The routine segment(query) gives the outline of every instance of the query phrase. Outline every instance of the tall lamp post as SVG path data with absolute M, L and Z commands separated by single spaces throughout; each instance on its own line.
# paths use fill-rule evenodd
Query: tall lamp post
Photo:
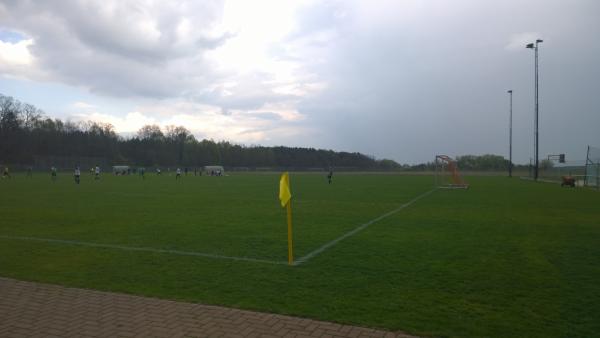
M 509 129 L 509 164 L 508 169 L 509 177 L 512 177 L 512 168 L 513 164 L 512 159 L 512 113 L 513 99 L 512 94 L 513 96 L 513 90 L 509 90 L 507 91 L 510 97 L 510 102 Z
M 534 127 L 534 154 L 535 158 L 534 173 L 534 179 L 537 180 L 539 172 L 539 134 L 538 130 L 539 114 L 539 91 L 538 68 L 538 45 L 544 41 L 541 39 L 536 39 L 535 43 L 530 43 L 526 45 L 526 48 L 533 49 L 535 53 L 535 80 L 534 103 L 535 108 Z

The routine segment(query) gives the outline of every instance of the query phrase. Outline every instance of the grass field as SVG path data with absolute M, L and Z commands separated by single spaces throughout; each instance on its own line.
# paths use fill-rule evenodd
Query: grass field
M 66 173 L 53 183 L 47 175 L 36 174 L 32 180 L 21 174 L 0 182 L 0 276 L 72 286 L 237 307 L 403 331 L 424 336 L 489 337 L 587 337 L 600 336 L 600 193 L 502 177 L 469 177 L 470 190 L 437 190 L 425 196 L 432 188 L 432 177 L 362 174 L 338 174 L 330 186 L 322 174 L 292 174 L 295 257 L 311 257 L 298 266 L 287 266 L 287 233 L 284 210 L 277 203 L 278 176 L 274 174 L 236 174 L 226 177 L 185 177 L 177 183 L 173 176 L 119 177 L 105 175 L 98 183 L 86 174 L 78 187 Z M 344 235 L 420 196 L 414 203 L 337 242 Z

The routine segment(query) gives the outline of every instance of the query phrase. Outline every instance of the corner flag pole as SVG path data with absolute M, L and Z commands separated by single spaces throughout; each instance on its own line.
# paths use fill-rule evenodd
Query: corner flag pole
M 293 252 L 292 231 L 292 218 L 291 199 L 287 204 L 287 214 L 288 236 L 288 264 L 291 265 L 293 264 Z
M 292 196 L 290 191 L 289 176 L 289 172 L 283 172 L 280 179 L 279 193 L 279 197 L 282 207 L 286 207 L 287 211 L 288 238 L 288 264 L 293 266 L 293 255 L 292 232 L 292 221 L 291 198 Z

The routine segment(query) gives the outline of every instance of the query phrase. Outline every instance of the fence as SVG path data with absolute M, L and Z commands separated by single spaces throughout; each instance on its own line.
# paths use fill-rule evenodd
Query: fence
M 600 148 L 588 146 L 587 154 L 585 163 L 584 180 L 586 186 L 591 186 L 600 189 Z

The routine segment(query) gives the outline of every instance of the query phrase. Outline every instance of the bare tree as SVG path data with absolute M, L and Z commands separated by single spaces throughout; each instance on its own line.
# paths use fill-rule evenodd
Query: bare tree
M 17 100 L 15 100 L 11 97 L 0 95 L 0 129 L 5 131 L 11 131 L 18 130 L 21 125 L 21 119 L 20 119 L 22 104 Z
M 186 141 L 189 137 L 193 137 L 190 131 L 184 127 L 182 126 L 178 126 L 170 125 L 166 127 L 166 138 L 173 141 L 177 141 L 182 142 Z
M 23 125 L 25 128 L 30 130 L 34 128 L 35 124 L 43 117 L 43 111 L 30 104 L 24 104 L 23 106 L 22 115 L 23 121 Z
M 137 137 L 142 140 L 154 140 L 156 141 L 161 140 L 165 137 L 158 125 L 146 125 L 139 129 L 137 133 Z
M 172 142 L 176 146 L 178 155 L 178 163 L 181 164 L 183 163 L 183 158 L 186 141 L 193 141 L 195 140 L 192 134 L 184 126 L 178 126 L 170 125 L 166 127 L 166 139 Z

